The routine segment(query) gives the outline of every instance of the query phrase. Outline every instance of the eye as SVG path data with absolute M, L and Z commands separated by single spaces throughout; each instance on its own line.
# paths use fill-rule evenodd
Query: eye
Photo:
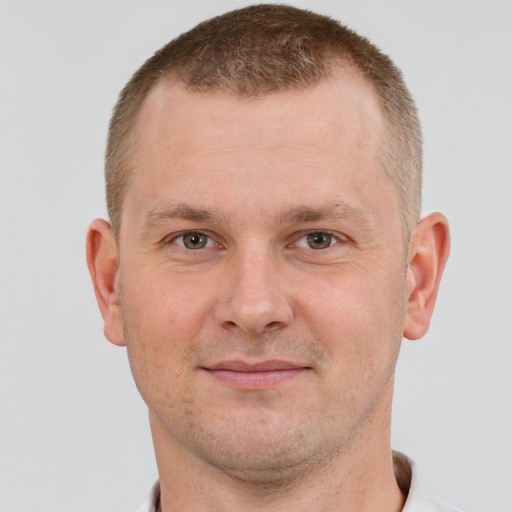
M 178 236 L 173 239 L 172 242 L 179 246 L 189 249 L 194 250 L 206 248 L 214 246 L 214 243 L 212 239 L 203 233 L 199 232 L 189 232 Z
M 329 233 L 320 231 L 318 232 L 312 232 L 300 238 L 295 245 L 302 248 L 319 249 L 325 249 L 340 242 L 336 237 Z

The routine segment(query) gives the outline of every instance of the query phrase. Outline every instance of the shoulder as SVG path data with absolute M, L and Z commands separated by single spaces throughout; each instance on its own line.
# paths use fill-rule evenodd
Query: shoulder
M 415 463 L 407 456 L 399 452 L 393 451 L 393 459 L 396 479 L 401 489 L 407 496 L 406 502 L 402 512 L 462 512 L 456 509 L 451 508 L 438 502 L 428 495 L 419 471 Z
M 152 488 L 146 501 L 138 510 L 138 512 L 157 512 L 159 507 L 160 495 L 160 485 L 159 481 L 156 481 Z

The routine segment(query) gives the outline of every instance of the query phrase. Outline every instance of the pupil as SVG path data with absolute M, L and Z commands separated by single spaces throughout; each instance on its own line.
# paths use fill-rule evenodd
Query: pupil
M 311 248 L 319 249 L 320 248 L 325 248 L 329 246 L 331 242 L 331 237 L 329 234 L 321 233 L 315 233 L 308 236 L 308 242 Z
M 206 238 L 202 235 L 197 233 L 193 233 L 185 236 L 184 239 L 185 246 L 192 249 L 203 248 L 206 244 Z

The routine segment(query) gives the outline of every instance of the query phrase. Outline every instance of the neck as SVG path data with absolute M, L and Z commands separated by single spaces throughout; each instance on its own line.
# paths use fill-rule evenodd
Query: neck
M 151 424 L 160 479 L 161 495 L 160 507 L 163 512 L 183 511 L 214 512 L 279 512 L 290 511 L 297 512 L 346 511 L 369 512 L 377 510 L 384 512 L 398 512 L 402 509 L 405 499 L 395 479 L 390 441 L 390 405 L 380 416 L 373 414 L 368 419 L 369 425 L 357 439 L 353 439 L 349 448 L 336 454 L 322 465 L 302 471 L 285 481 L 259 482 L 237 478 L 208 464 L 192 455 L 172 440 L 158 421 L 151 416 Z

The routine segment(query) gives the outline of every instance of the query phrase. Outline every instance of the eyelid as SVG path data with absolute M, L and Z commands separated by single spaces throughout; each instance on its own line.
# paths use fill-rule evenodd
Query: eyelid
M 162 245 L 166 245 L 173 244 L 187 250 L 191 250 L 181 244 L 177 244 L 176 240 L 183 237 L 188 234 L 192 234 L 196 233 L 207 237 L 212 244 L 205 247 L 202 249 L 210 248 L 214 246 L 223 247 L 226 245 L 222 242 L 218 241 L 210 232 L 198 229 L 189 229 L 168 235 L 161 241 Z M 292 238 L 292 242 L 287 246 L 290 247 L 297 246 L 298 241 L 312 234 L 320 233 L 330 235 L 337 242 L 322 250 L 328 249 L 340 244 L 346 243 L 351 241 L 350 237 L 327 229 L 308 229 L 295 233 Z M 317 251 L 322 249 L 314 249 Z
M 174 233 L 166 236 L 162 241 L 162 245 L 168 245 L 172 244 L 184 249 L 188 251 L 193 251 L 194 249 L 189 249 L 182 244 L 176 243 L 176 240 L 182 238 L 187 235 L 192 234 L 197 234 L 207 237 L 208 241 L 206 246 L 195 250 L 197 251 L 211 248 L 215 246 L 222 247 L 222 244 L 217 241 L 209 232 L 203 230 L 197 229 L 189 229 Z
M 290 246 L 298 247 L 298 242 L 303 239 L 312 234 L 325 234 L 330 236 L 337 242 L 330 245 L 324 249 L 314 249 L 310 247 L 299 247 L 301 248 L 309 249 L 317 251 L 329 249 L 340 244 L 345 243 L 350 241 L 349 237 L 346 236 L 339 233 L 324 229 L 313 229 L 311 230 L 306 230 L 296 233 Z

